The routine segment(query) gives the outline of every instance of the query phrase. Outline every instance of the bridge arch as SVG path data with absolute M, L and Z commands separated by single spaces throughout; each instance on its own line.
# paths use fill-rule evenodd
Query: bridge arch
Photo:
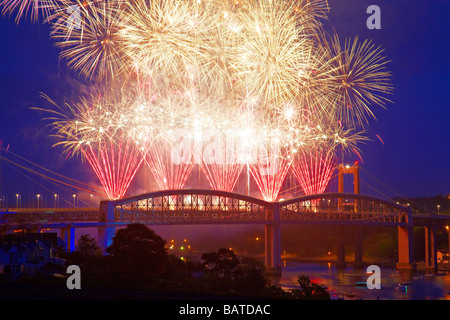
M 230 223 L 264 223 L 268 218 L 273 209 L 273 204 L 263 200 L 235 193 L 215 190 L 203 189 L 182 189 L 180 190 L 163 190 L 134 196 L 113 201 L 108 204 L 112 207 L 106 217 L 106 221 L 113 222 L 140 222 L 152 224 L 197 224 Z M 113 216 L 111 209 L 115 212 Z
M 387 200 L 371 196 L 351 193 L 326 193 L 322 194 L 306 195 L 278 202 L 281 223 L 319 222 L 324 223 L 338 223 L 343 224 L 357 222 L 360 224 L 371 224 L 394 225 L 399 226 L 406 225 L 409 208 Z

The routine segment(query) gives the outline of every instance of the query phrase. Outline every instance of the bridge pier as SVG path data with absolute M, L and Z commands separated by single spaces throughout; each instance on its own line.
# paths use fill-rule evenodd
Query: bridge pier
M 436 235 L 436 231 L 434 227 L 426 226 L 425 227 L 425 269 L 430 272 L 436 272 L 437 270 L 437 262 Z
M 99 246 L 104 254 L 106 254 L 106 250 L 112 243 L 112 238 L 114 237 L 115 233 L 115 227 L 112 227 L 105 226 L 101 227 L 97 227 L 97 237 L 99 242 Z
M 272 211 L 267 213 L 266 221 L 272 222 L 265 224 L 265 263 L 266 269 L 268 274 L 272 276 L 281 276 L 281 269 L 282 271 L 281 262 L 281 227 L 279 221 L 279 207 L 275 203 Z
M 75 228 L 68 226 L 70 227 L 62 228 L 60 230 L 60 238 L 66 242 L 66 252 L 71 252 L 75 251 Z
M 337 245 L 337 255 L 336 268 L 341 269 L 345 269 L 347 265 L 346 266 L 345 257 L 345 249 L 344 240 L 345 236 L 344 225 L 340 225 L 338 226 Z
M 409 209 L 406 220 L 407 226 L 397 226 L 398 232 L 398 262 L 396 266 L 398 270 L 399 269 L 416 270 L 416 264 L 414 258 L 414 250 L 413 227 L 411 211 Z
M 364 266 L 363 262 L 362 243 L 362 228 L 361 226 L 357 226 L 356 231 L 356 237 L 354 249 L 355 259 L 353 268 L 357 269 L 362 269 Z
M 101 218 L 101 222 L 105 222 L 105 226 L 97 227 L 97 234 L 99 241 L 99 245 L 103 253 L 106 253 L 106 249 L 112 244 L 112 239 L 115 234 L 115 227 L 108 226 L 108 223 L 115 223 L 114 201 L 101 201 L 100 206 L 100 210 L 103 215 L 99 218 Z

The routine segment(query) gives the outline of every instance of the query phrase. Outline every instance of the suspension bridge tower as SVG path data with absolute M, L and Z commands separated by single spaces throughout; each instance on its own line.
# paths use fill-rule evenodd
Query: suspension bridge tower
M 340 164 L 338 167 L 338 193 L 344 193 L 344 175 L 353 175 L 353 193 L 360 194 L 360 176 L 359 172 L 360 168 L 358 163 L 356 160 L 353 165 L 346 165 Z M 344 225 L 339 225 L 338 228 L 337 256 L 337 268 L 346 268 L 345 256 L 345 252 L 344 237 L 345 233 L 344 229 Z M 363 268 L 362 253 L 362 231 L 360 226 L 358 226 L 355 234 L 356 238 L 354 250 L 355 258 L 354 264 L 354 268 Z M 342 210 L 344 206 L 342 199 L 338 199 L 338 207 Z M 359 210 L 357 201 L 355 199 L 355 203 L 353 203 L 355 212 Z

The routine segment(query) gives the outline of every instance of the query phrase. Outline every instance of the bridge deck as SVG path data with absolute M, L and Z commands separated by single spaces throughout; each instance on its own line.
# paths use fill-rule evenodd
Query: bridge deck
M 113 201 L 114 219 L 105 220 L 105 208 L 88 208 L 62 208 L 21 209 L 5 212 L 0 212 L 0 227 L 38 224 L 47 227 L 78 226 L 114 226 L 137 222 L 156 225 L 195 224 L 316 224 L 348 224 L 402 226 L 407 225 L 408 208 L 385 200 L 357 194 L 344 194 L 334 193 L 304 196 L 283 201 L 270 203 L 263 200 L 237 194 L 212 190 L 197 190 L 176 190 L 160 191 L 119 200 Z M 449 223 L 449 217 L 412 216 L 413 223 L 418 225 L 431 223 Z

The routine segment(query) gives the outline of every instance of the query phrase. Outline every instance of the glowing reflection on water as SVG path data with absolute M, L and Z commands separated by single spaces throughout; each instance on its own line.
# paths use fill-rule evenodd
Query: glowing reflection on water
M 385 267 L 381 267 L 381 289 L 368 289 L 365 284 L 370 274 L 366 274 L 366 268 L 360 269 L 355 269 L 348 267 L 343 270 L 337 270 L 333 263 L 307 262 L 300 262 L 286 261 L 283 269 L 281 278 L 275 278 L 271 279 L 273 284 L 279 285 L 286 289 L 292 288 L 297 285 L 297 279 L 299 275 L 307 275 L 313 281 L 327 287 L 330 294 L 333 299 L 358 299 L 373 300 L 377 299 L 388 300 L 434 300 L 445 299 L 450 300 L 450 272 L 447 271 L 437 275 L 432 275 L 426 274 L 422 271 L 413 272 L 405 271 L 399 271 L 394 268 Z M 402 282 L 402 286 L 398 285 Z

